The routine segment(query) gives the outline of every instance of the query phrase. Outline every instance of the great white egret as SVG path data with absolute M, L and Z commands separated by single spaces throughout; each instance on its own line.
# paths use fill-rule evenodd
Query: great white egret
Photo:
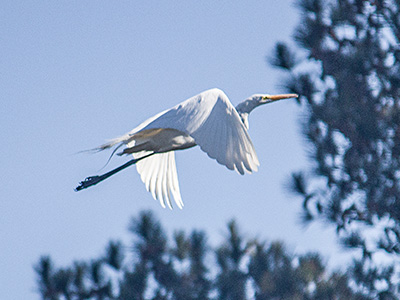
M 197 145 L 212 158 L 229 169 L 235 170 L 242 175 L 246 172 L 250 173 L 257 170 L 259 163 L 254 147 L 248 133 L 248 116 L 251 111 L 258 106 L 279 100 L 299 97 L 295 94 L 283 94 L 279 95 L 257 94 L 250 97 L 235 107 L 231 103 L 223 91 L 215 88 L 203 92 L 181 103 L 150 118 L 126 134 L 98 147 L 92 150 L 100 151 L 114 147 L 113 155 L 122 145 L 126 147 L 117 155 L 127 155 L 132 154 L 134 158 L 123 165 L 103 175 L 88 177 L 74 190 L 78 191 L 89 187 L 98 183 L 133 164 L 136 164 L 137 170 L 148 191 L 152 194 L 153 198 L 159 200 L 162 206 L 172 208 L 171 199 L 173 197 L 178 207 L 182 208 L 183 204 L 180 192 L 175 161 L 175 151 L 191 148 Z

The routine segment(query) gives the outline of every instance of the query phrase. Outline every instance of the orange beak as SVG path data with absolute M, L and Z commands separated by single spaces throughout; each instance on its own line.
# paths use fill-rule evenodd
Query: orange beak
M 280 94 L 278 95 L 266 95 L 264 99 L 268 99 L 272 101 L 276 101 L 284 99 L 294 98 L 298 98 L 298 95 L 296 94 Z

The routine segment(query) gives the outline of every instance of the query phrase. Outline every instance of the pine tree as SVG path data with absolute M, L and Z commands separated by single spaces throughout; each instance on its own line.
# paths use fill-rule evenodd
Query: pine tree
M 38 292 L 43 300 L 101 300 L 115 299 L 126 300 L 165 300 L 250 299 L 292 299 L 317 300 L 340 299 L 361 300 L 372 299 L 378 295 L 375 287 L 368 282 L 371 270 L 366 270 L 356 264 L 353 269 L 349 267 L 347 275 L 339 272 L 329 273 L 319 255 L 314 253 L 307 253 L 303 255 L 291 255 L 281 242 L 268 243 L 246 237 L 242 235 L 235 221 L 229 222 L 226 240 L 215 250 L 208 246 L 205 232 L 194 230 L 188 235 L 182 231 L 177 231 L 170 242 L 160 223 L 149 211 L 140 213 L 138 218 L 133 218 L 129 228 L 134 237 L 132 247 L 126 247 L 120 242 L 112 241 L 107 244 L 104 256 L 84 262 L 74 262 L 71 266 L 56 268 L 49 256 L 41 257 L 35 268 L 37 279 Z M 376 278 L 392 281 L 393 269 L 375 270 Z M 388 289 L 380 291 L 380 295 L 395 295 L 396 286 L 392 284 Z M 358 287 L 354 291 L 351 286 Z
M 400 252 L 400 31 L 400 2 L 392 0 L 376 0 L 372 1 L 358 0 L 303 0 L 298 2 L 302 18 L 293 38 L 299 49 L 297 54 L 283 43 L 277 43 L 272 63 L 289 74 L 286 85 L 289 90 L 301 95 L 300 101 L 307 107 L 303 128 L 304 134 L 311 148 L 311 159 L 315 165 L 311 172 L 301 172 L 293 174 L 292 189 L 304 198 L 304 221 L 319 220 L 327 221 L 335 225 L 343 244 L 349 247 L 361 249 L 364 259 L 369 259 L 373 253 L 381 251 L 397 256 Z M 379 239 L 369 239 L 371 229 L 378 231 Z
M 220 271 L 216 281 L 217 288 L 219 292 L 218 298 L 222 300 L 238 300 L 246 298 L 246 286 L 247 276 L 245 272 L 241 269 L 241 265 L 245 257 L 246 251 L 246 245 L 240 234 L 235 221 L 228 222 L 229 235 L 227 241 L 220 247 L 216 250 L 217 261 Z

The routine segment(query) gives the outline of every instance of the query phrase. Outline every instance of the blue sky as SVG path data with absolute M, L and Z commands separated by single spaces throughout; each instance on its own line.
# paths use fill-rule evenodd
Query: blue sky
M 222 241 L 227 221 L 235 217 L 245 234 L 268 240 L 284 240 L 295 254 L 311 250 L 322 252 L 333 267 L 338 266 L 348 257 L 339 252 L 332 228 L 318 223 L 304 229 L 299 223 L 301 201 L 292 197 L 284 188 L 290 174 L 309 165 L 306 156 L 306 145 L 300 133 L 299 122 L 304 112 L 293 100 L 257 108 L 250 117 L 250 133 L 261 164 L 259 172 L 249 175 L 241 176 L 218 164 L 197 148 L 179 152 L 177 156 L 178 175 L 185 209 L 165 210 L 146 191 L 133 166 L 93 188 L 77 193 L 72 190 L 79 181 L 90 175 L 98 174 L 108 158 L 109 153 L 89 154 L 75 154 L 81 150 L 89 149 L 130 130 L 149 117 L 209 88 L 217 87 L 224 90 L 234 105 L 255 93 L 285 93 L 280 83 L 283 75 L 265 62 L 276 41 L 289 41 L 298 20 L 298 12 L 290 1 L 12 1 L 4 0 L 0 9 L 0 81 L 1 113 L 0 124 L 2 180 L 0 207 L 0 284 L 0 293 L 4 299 L 40 299 L 35 290 L 35 275 L 32 268 L 41 255 L 50 254 L 57 265 L 65 266 L 76 260 L 89 258 L 100 255 L 109 239 L 120 239 L 128 243 L 127 227 L 130 217 L 145 209 L 152 209 L 170 233 L 178 229 L 204 229 L 212 246 Z M 103 172 L 125 161 L 117 156 Z

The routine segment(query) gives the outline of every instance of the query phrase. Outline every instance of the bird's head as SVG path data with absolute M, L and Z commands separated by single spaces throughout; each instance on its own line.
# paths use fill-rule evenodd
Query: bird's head
M 269 103 L 275 102 L 279 100 L 294 98 L 298 98 L 298 94 L 281 94 L 277 95 L 261 94 L 255 94 L 241 103 L 236 106 L 236 109 L 240 116 L 242 121 L 247 129 L 248 128 L 249 128 L 248 120 L 248 116 L 251 111 L 258 106 Z

